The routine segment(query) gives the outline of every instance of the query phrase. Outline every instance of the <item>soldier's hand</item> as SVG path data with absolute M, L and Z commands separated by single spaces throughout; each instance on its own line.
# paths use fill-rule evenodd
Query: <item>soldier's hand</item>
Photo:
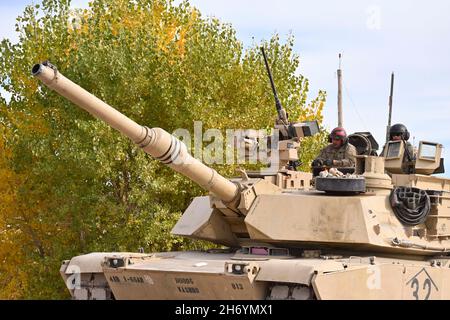
M 333 160 L 329 159 L 326 159 L 323 163 L 324 166 L 331 167 L 333 166 Z
M 312 163 L 312 167 L 322 167 L 323 165 L 323 161 L 320 159 L 315 159 Z

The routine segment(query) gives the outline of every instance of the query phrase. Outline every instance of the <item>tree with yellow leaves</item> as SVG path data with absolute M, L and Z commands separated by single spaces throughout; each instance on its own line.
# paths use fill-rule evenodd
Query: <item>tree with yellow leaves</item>
M 169 0 L 98 0 L 91 3 L 88 9 L 71 10 L 69 0 L 43 0 L 41 4 L 27 7 L 17 20 L 18 44 L 3 40 L 0 46 L 0 86 L 11 94 L 11 101 L 0 100 L 0 125 L 2 136 L 0 143 L 0 266 L 0 298 L 61 298 L 69 296 L 58 274 L 60 262 L 73 256 L 94 251 L 137 251 L 141 246 L 147 251 L 173 250 L 204 248 L 206 244 L 170 236 L 170 229 L 193 198 L 204 193 L 198 186 L 148 157 L 125 138 L 58 95 L 43 87 L 29 74 L 34 63 L 49 59 L 69 78 L 139 123 L 161 127 L 169 131 L 179 128 L 192 129 L 194 121 L 203 121 L 203 128 L 270 128 L 276 115 L 272 95 L 258 46 L 244 49 L 231 26 L 214 19 L 206 19 L 186 1 L 176 6 Z M 300 61 L 293 51 L 293 38 L 282 44 L 276 34 L 270 41 L 262 43 L 269 57 L 280 97 L 292 120 L 321 120 L 325 96 L 323 91 L 307 104 L 308 80 L 296 72 Z M 305 169 L 324 142 L 324 135 L 306 140 L 301 156 Z M 233 168 L 217 165 L 216 170 L 225 175 L 234 174 Z

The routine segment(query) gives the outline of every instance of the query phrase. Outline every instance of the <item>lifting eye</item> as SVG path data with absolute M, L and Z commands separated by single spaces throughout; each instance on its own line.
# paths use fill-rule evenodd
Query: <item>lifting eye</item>
M 232 267 L 232 273 L 235 274 L 244 274 L 245 270 L 245 265 L 243 264 L 233 264 Z
M 108 261 L 108 266 L 112 268 L 116 268 L 123 267 L 125 266 L 125 262 L 123 258 L 109 258 Z

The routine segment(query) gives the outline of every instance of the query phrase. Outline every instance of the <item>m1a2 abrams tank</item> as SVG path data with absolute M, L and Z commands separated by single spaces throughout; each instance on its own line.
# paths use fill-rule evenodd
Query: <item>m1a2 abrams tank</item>
M 34 65 L 32 73 L 49 87 L 127 136 L 151 156 L 191 179 L 210 192 L 210 196 L 196 197 L 173 229 L 173 234 L 223 245 L 230 249 L 215 249 L 207 252 L 123 253 L 92 253 L 75 257 L 63 262 L 60 271 L 73 299 L 450 299 L 450 179 L 430 176 L 439 168 L 442 145 L 421 141 L 412 174 L 403 174 L 401 170 L 404 147 L 403 143 L 389 143 L 385 158 L 375 156 L 369 146 L 358 146 L 357 150 L 367 150 L 358 156 L 356 170 L 352 176 L 329 178 L 326 191 L 311 188 L 312 174 L 297 171 L 297 153 L 302 137 L 314 134 L 317 128 L 313 123 L 290 123 L 276 96 L 278 115 L 276 126 L 280 131 L 278 144 L 279 160 L 277 171 L 261 173 L 244 173 L 241 179 L 227 179 L 189 155 L 183 143 L 162 129 L 140 126 L 66 78 L 48 63 Z M 353 140 L 368 142 L 367 134 L 359 134 Z M 352 187 L 351 179 L 358 180 L 358 189 L 346 189 L 345 185 Z M 342 179 L 350 179 L 342 185 Z

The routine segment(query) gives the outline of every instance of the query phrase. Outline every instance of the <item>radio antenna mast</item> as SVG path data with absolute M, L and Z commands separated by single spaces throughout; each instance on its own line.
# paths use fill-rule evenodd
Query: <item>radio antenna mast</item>
M 391 126 L 392 111 L 393 101 L 394 80 L 394 72 L 392 72 L 391 77 L 390 91 L 389 102 L 389 108 L 388 121 L 386 133 L 386 141 L 387 143 L 390 139 L 390 133 L 389 133 Z
M 343 127 L 343 119 L 342 100 L 342 72 L 341 65 L 342 59 L 342 55 L 340 52 L 339 57 L 339 69 L 337 70 L 338 84 L 338 127 Z

